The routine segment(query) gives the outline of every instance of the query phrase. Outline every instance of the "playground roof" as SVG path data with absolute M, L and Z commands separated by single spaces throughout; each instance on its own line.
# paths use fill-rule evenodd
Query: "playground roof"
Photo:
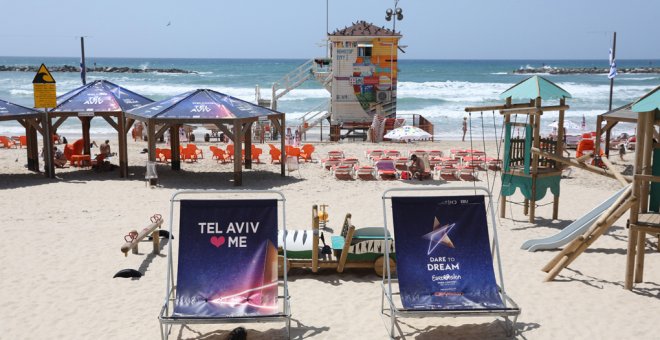
M 636 123 L 638 116 L 637 112 L 633 112 L 631 109 L 634 103 L 629 103 L 627 104 L 609 111 L 605 113 L 601 114 L 602 119 L 606 121 L 614 121 L 621 122 Z
M 514 99 L 522 99 L 533 100 L 540 96 L 543 99 L 551 99 L 572 98 L 572 95 L 554 83 L 540 76 L 533 76 L 522 81 L 503 92 L 500 96 L 500 99 L 505 99 L 511 97 Z
M 637 112 L 648 112 L 653 111 L 660 108 L 660 85 L 653 90 L 645 95 L 635 102 L 633 103 L 632 107 L 632 111 Z
M 0 121 L 5 120 L 11 120 L 27 118 L 34 118 L 39 117 L 41 113 L 33 109 L 16 104 L 11 103 L 0 99 Z

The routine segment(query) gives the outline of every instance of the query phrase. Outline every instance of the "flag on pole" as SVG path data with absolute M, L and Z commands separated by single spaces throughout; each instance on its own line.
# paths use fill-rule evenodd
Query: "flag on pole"
M 609 79 L 613 79 L 617 75 L 616 62 L 614 58 L 613 57 L 612 49 L 610 49 L 609 52 L 609 58 L 610 70 L 608 76 Z
M 80 64 L 81 70 L 81 76 L 82 84 L 85 85 L 86 83 L 86 68 L 85 64 L 84 59 L 81 58 Z

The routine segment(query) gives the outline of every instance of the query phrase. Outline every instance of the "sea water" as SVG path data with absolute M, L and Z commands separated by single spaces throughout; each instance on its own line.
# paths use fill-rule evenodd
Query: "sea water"
M 511 73 L 516 69 L 528 67 L 608 67 L 608 60 L 409 60 L 402 57 L 399 61 L 399 75 L 397 113 L 405 119 L 413 114 L 421 114 L 433 123 L 436 138 L 440 140 L 460 139 L 462 134 L 462 118 L 468 116 L 473 139 L 492 138 L 501 135 L 501 116 L 496 112 L 476 112 L 469 115 L 464 111 L 464 107 L 502 104 L 498 94 L 531 75 L 518 75 Z M 306 59 L 164 59 L 142 58 L 87 58 L 88 67 L 112 66 L 138 68 L 177 68 L 196 72 L 192 74 L 153 73 L 87 73 L 87 81 L 105 79 L 152 99 L 157 100 L 199 88 L 208 88 L 251 102 L 255 102 L 255 86 L 260 85 L 262 97 L 270 97 L 270 86 L 282 77 L 304 63 Z M 587 132 L 595 130 L 596 116 L 608 110 L 610 81 L 605 74 L 555 75 L 541 74 L 569 92 L 574 97 L 566 101 L 571 108 L 566 112 L 566 119 L 580 126 L 584 118 Z M 286 113 L 288 127 L 300 125 L 302 116 L 330 98 L 329 92 L 313 79 L 278 100 L 278 110 Z M 660 84 L 660 74 L 619 74 L 615 79 L 613 102 L 615 108 L 635 100 Z M 0 99 L 31 107 L 33 103 L 32 81 L 34 74 L 30 72 L 0 72 Z M 0 65 L 79 65 L 79 58 L 0 57 Z M 80 75 L 76 73 L 54 73 L 58 96 L 81 85 Z M 61 134 L 74 137 L 80 136 L 80 123 L 75 119 L 69 119 L 57 130 Z M 654 66 L 660 65 L 660 60 L 617 60 L 619 68 Z M 17 122 L 0 122 L 0 135 L 15 135 L 24 133 L 24 129 Z M 104 120 L 94 119 L 92 123 L 92 135 L 114 135 L 114 131 Z M 542 133 L 550 133 L 552 129 L 549 125 L 558 117 L 556 112 L 545 113 L 542 119 Z M 634 124 L 621 124 L 613 131 L 634 133 Z M 520 115 L 512 118 L 523 123 L 526 116 Z M 549 105 L 556 105 L 555 101 L 548 101 Z M 581 131 L 568 131 L 575 134 Z

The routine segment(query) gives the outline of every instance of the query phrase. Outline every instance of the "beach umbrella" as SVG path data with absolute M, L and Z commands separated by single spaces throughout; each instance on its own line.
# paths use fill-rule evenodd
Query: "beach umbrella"
M 0 99 L 0 121 L 8 121 L 15 120 L 24 126 L 26 133 L 25 137 L 20 137 L 19 140 L 21 144 L 26 143 L 27 151 L 27 155 L 28 169 L 34 171 L 39 171 L 38 158 L 37 131 L 35 127 L 36 126 L 40 125 L 39 118 L 41 117 L 42 113 L 34 109 L 9 102 Z M 52 159 L 46 158 L 46 164 Z M 44 145 L 46 144 L 44 137 Z
M 578 124 L 574 122 L 568 120 L 564 122 L 564 127 L 569 130 L 580 130 L 581 128 L 582 127 Z M 555 121 L 548 125 L 548 126 L 552 128 L 558 128 L 558 123 L 559 122 Z
M 384 138 L 395 140 L 405 141 L 418 140 L 423 140 L 430 139 L 432 136 L 425 131 L 419 128 L 412 126 L 407 125 L 392 130 L 385 134 Z

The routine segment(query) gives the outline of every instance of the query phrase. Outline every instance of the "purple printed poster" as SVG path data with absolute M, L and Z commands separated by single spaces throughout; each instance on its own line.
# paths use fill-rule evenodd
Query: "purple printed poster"
M 278 313 L 277 242 L 277 200 L 181 200 L 176 302 L 174 306 L 174 314 L 179 316 L 230 317 L 268 315 Z
M 408 309 L 459 309 L 502 308 L 503 304 L 500 297 L 494 274 L 486 216 L 486 209 L 483 196 L 453 196 L 449 197 L 393 197 L 392 203 L 398 278 L 403 306 Z

